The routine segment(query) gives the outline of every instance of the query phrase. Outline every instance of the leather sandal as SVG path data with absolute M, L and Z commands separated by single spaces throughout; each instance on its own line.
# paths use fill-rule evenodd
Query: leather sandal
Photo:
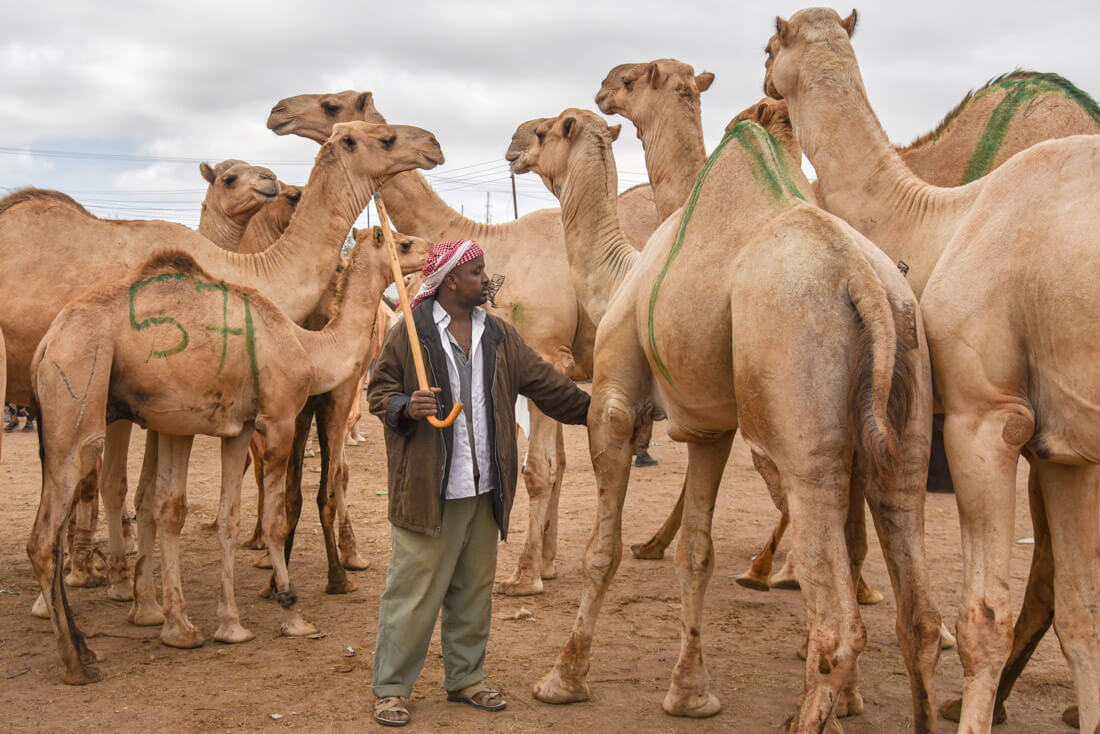
M 459 691 L 449 692 L 447 696 L 447 701 L 465 703 L 483 711 L 498 711 L 504 709 L 507 704 L 500 692 L 488 686 L 482 681 Z
M 377 698 L 374 708 L 374 720 L 383 726 L 398 727 L 407 725 L 411 718 L 409 713 L 399 696 Z

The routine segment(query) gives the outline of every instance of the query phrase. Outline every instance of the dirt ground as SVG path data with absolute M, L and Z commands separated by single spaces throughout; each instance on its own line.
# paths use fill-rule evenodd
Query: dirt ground
M 351 513 L 369 570 L 352 574 L 360 589 L 344 596 L 324 595 L 324 555 L 315 508 L 308 500 L 291 569 L 305 615 L 326 633 L 322 639 L 278 638 L 276 606 L 256 595 L 268 573 L 251 567 L 255 551 L 239 551 L 237 588 L 243 624 L 256 633 L 256 640 L 232 647 L 212 642 L 197 650 L 174 650 L 159 643 L 157 628 L 137 628 L 124 621 L 128 605 L 107 600 L 103 588 L 73 590 L 70 599 L 92 647 L 107 657 L 99 666 L 106 680 L 86 687 L 66 687 L 49 622 L 28 615 L 38 590 L 23 547 L 37 506 L 40 476 L 35 435 L 18 433 L 4 436 L 0 520 L 7 529 L 0 544 L 0 729 L 15 731 L 208 731 L 292 728 L 309 731 L 355 731 L 372 728 L 370 679 L 376 617 L 388 556 L 384 462 L 380 423 L 368 415 L 363 420 L 369 442 L 348 450 L 351 463 Z M 444 700 L 438 630 L 411 705 L 413 722 L 408 731 L 479 729 L 483 731 L 774 732 L 792 710 L 801 685 L 803 664 L 794 656 L 805 623 L 797 591 L 750 592 L 732 582 L 769 533 L 776 514 L 743 442 L 737 441 L 723 480 L 714 527 L 717 566 L 708 590 L 703 631 L 707 666 L 723 711 L 710 720 L 668 718 L 660 708 L 679 649 L 679 589 L 671 559 L 638 562 L 627 552 L 600 616 L 590 677 L 592 701 L 559 708 L 534 701 L 530 684 L 549 669 L 571 626 L 579 597 L 580 557 L 594 518 L 594 489 L 584 428 L 566 428 L 568 466 L 561 504 L 559 579 L 547 583 L 544 595 L 524 598 L 496 597 L 487 666 L 491 683 L 505 691 L 509 706 L 492 715 Z M 888 595 L 885 603 L 863 610 L 869 641 L 861 660 L 864 713 L 843 723 L 847 732 L 909 732 L 911 708 L 907 679 L 893 633 L 894 605 L 881 555 L 874 538 L 864 576 Z M 198 439 L 193 456 L 183 551 L 185 590 L 190 617 L 210 638 L 215 628 L 218 556 L 215 535 L 201 526 L 215 515 L 219 472 L 216 440 Z M 1066 667 L 1053 633 L 1044 640 L 1010 700 L 1005 732 L 1067 731 L 1059 714 L 1074 698 Z M 686 448 L 670 442 L 658 423 L 653 452 L 660 466 L 634 471 L 626 505 L 625 542 L 640 542 L 657 528 L 676 499 L 686 462 Z M 961 555 L 954 496 L 929 495 L 927 509 L 928 547 L 938 603 L 952 626 L 961 586 Z M 522 487 L 512 520 L 513 536 L 501 548 L 497 580 L 507 578 L 522 546 L 528 513 Z M 962 673 L 955 649 L 941 657 L 937 679 L 939 701 L 960 694 Z M 1022 595 L 1031 545 L 1016 544 L 1011 587 L 1017 606 Z M 1023 464 L 1017 482 L 1017 538 L 1031 537 Z M 249 478 L 244 489 L 244 527 L 250 531 L 255 517 L 255 490 Z M 142 438 L 137 430 L 130 461 L 130 482 L 136 481 Z M 319 461 L 311 458 L 305 480 L 315 488 Z M 511 620 L 522 607 L 534 615 L 529 621 Z M 946 721 L 937 730 L 954 731 Z

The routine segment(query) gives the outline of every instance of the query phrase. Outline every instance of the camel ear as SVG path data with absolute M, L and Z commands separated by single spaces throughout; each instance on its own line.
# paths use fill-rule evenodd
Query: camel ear
M 208 183 L 213 184 L 216 178 L 215 173 L 208 163 L 202 161 L 199 165 L 199 169 L 202 176 Z
M 707 72 L 696 75 L 695 79 L 697 86 L 700 92 L 703 92 L 709 89 L 714 80 L 715 76 L 713 73 Z
M 574 139 L 579 129 L 576 118 L 571 115 L 563 119 L 562 124 L 562 137 L 568 139 Z
M 785 43 L 787 40 L 789 29 L 789 22 L 776 15 L 776 34 L 780 43 Z
M 617 125 L 607 127 L 610 134 L 611 140 L 613 142 L 618 139 L 621 131 L 621 124 L 615 124 Z
M 851 15 L 841 21 L 841 25 L 846 31 L 850 39 L 853 36 L 858 18 L 857 10 L 853 8 Z
M 657 64 L 651 62 L 648 66 L 647 73 L 651 87 L 655 88 L 662 82 L 662 78 Z
M 372 92 L 363 92 L 358 95 L 355 105 L 359 111 L 364 111 L 372 98 Z
M 375 247 L 381 247 L 384 243 L 383 231 L 380 226 L 373 226 L 373 232 Z

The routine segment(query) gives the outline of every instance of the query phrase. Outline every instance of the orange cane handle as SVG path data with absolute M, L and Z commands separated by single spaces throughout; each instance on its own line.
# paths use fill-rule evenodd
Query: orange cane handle
M 444 428 L 452 425 L 463 408 L 463 402 L 456 402 L 448 416 L 442 420 L 439 419 L 434 416 L 428 416 L 427 420 L 429 424 L 437 428 Z

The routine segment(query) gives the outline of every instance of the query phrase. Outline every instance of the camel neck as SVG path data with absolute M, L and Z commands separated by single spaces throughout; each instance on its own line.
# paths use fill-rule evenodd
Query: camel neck
M 667 112 L 662 109 L 635 124 L 643 146 L 648 173 L 660 219 L 666 219 L 685 203 L 706 157 L 699 107 L 697 103 L 685 108 L 674 108 Z
M 904 261 L 909 267 L 908 279 L 918 298 L 940 255 L 977 193 L 975 186 L 947 190 L 929 185 L 909 171 L 883 131 L 867 99 L 855 59 L 849 50 L 850 59 L 826 58 L 815 63 L 810 50 L 801 69 L 797 94 L 787 98 L 791 120 L 798 142 L 818 174 L 817 192 L 820 206 L 847 221 L 897 261 Z M 834 46 L 820 41 L 810 47 Z
M 248 222 L 248 218 L 240 220 L 233 218 L 221 211 L 216 210 L 204 200 L 201 210 L 198 232 L 216 245 L 232 252 L 238 252 L 242 238 Z
M 280 220 L 268 214 L 268 207 L 264 207 L 250 220 L 241 238 L 238 251 L 247 254 L 252 254 L 264 251 L 277 241 L 287 227 Z
M 617 204 L 617 173 L 609 143 L 598 137 L 591 143 L 574 148 L 563 182 L 552 182 L 555 193 L 560 200 L 565 242 L 574 288 L 582 305 L 594 323 L 598 325 L 606 311 L 611 298 L 635 263 L 638 253 L 630 243 L 619 222 Z
M 495 233 L 507 225 L 490 225 L 467 218 L 448 205 L 431 187 L 418 171 L 410 171 L 393 176 L 381 189 L 388 213 L 396 230 L 432 241 L 455 239 L 472 239 L 479 242 L 488 235 Z
M 381 296 L 392 279 L 376 267 L 371 266 L 369 253 L 364 250 L 372 245 L 366 244 L 354 248 L 346 274 L 338 288 L 335 303 L 336 314 L 320 332 L 300 328 L 296 330 L 300 341 L 310 357 L 313 376 L 310 394 L 314 395 L 329 391 L 360 373 L 365 364 Z

